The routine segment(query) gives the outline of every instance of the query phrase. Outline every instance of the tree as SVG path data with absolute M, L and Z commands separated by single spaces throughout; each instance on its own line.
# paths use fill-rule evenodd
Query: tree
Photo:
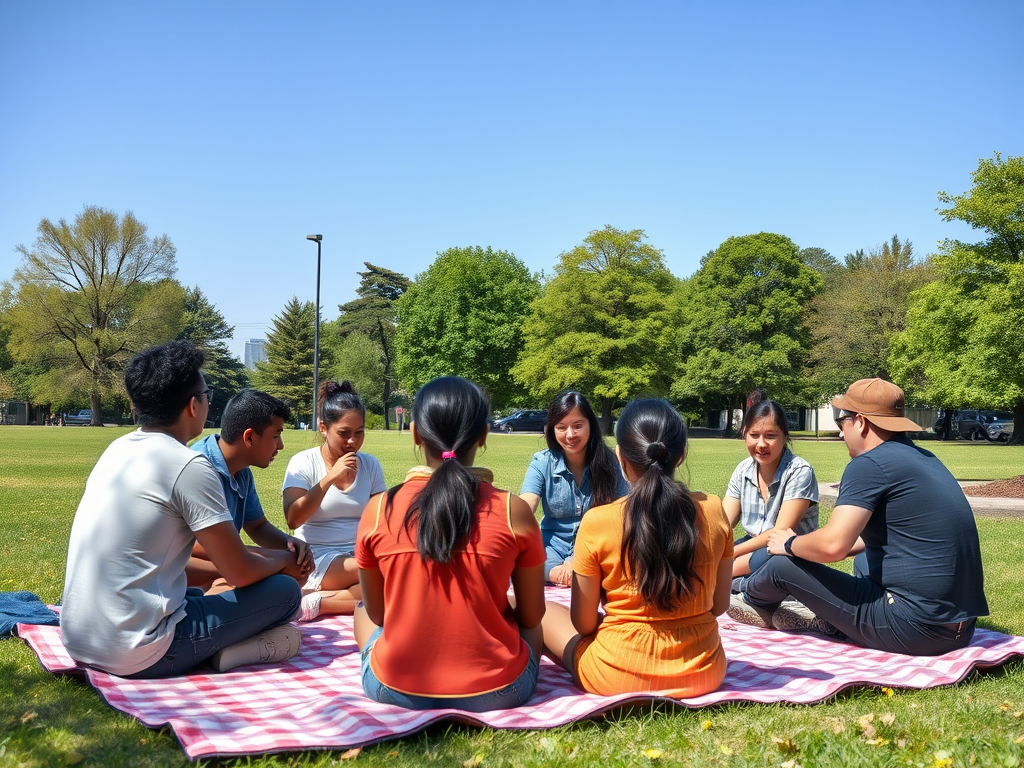
M 895 381 L 918 398 L 939 407 L 1001 408 L 1014 411 L 1015 428 L 1011 443 L 1024 443 L 1024 367 L 1024 218 L 1024 156 L 1002 158 L 997 152 L 992 160 L 982 159 L 972 177 L 972 188 L 961 196 L 939 192 L 938 199 L 949 206 L 938 210 L 945 221 L 961 220 L 988 234 L 987 239 L 973 245 L 953 240 L 944 241 L 933 261 L 939 279 L 912 294 L 906 330 L 895 339 L 889 358 Z
M 314 394 L 313 389 L 314 327 L 316 316 L 313 302 L 301 302 L 293 296 L 280 314 L 273 318 L 273 329 L 268 335 L 265 349 L 267 360 L 258 363 L 252 377 L 256 387 L 290 403 L 294 419 L 312 422 Z M 329 355 L 323 355 L 319 361 L 323 370 L 330 366 Z
M 810 338 L 802 306 L 823 290 L 820 274 L 803 263 L 796 245 L 788 238 L 774 233 L 730 238 L 702 260 L 700 268 L 685 285 L 681 293 L 680 370 L 671 394 L 680 400 L 726 407 L 730 416 L 725 430 L 732 431 L 732 409 L 743 406 L 748 392 L 762 386 L 775 399 L 791 402 L 800 395 L 800 374 L 807 356 Z
M 95 425 L 102 425 L 102 396 L 123 392 L 122 371 L 133 354 L 154 343 L 173 338 L 181 313 L 181 287 L 171 279 L 175 269 L 175 249 L 167 235 L 150 238 L 144 225 L 129 211 L 122 217 L 99 207 L 86 206 L 70 226 L 63 218 L 56 224 L 42 218 L 33 249 L 17 246 L 24 260 L 13 276 L 17 299 L 9 314 L 12 352 L 19 360 L 40 362 L 49 370 L 34 384 L 38 393 L 59 400 L 79 393 L 88 395 Z
M 337 322 L 337 331 L 342 339 L 353 333 L 359 333 L 378 346 L 380 358 L 379 373 L 370 378 L 369 361 L 360 357 L 360 375 L 368 386 L 373 386 L 375 393 L 373 400 L 380 398 L 386 429 L 390 429 L 389 412 L 391 393 L 396 385 L 396 359 L 395 340 L 398 299 L 409 289 L 410 281 L 402 274 L 364 262 L 367 271 L 358 273 L 361 279 L 357 293 L 360 298 L 339 306 L 340 316 Z M 368 347 L 360 341 L 351 351 L 362 355 Z M 344 364 L 344 353 L 340 348 L 337 352 L 339 364 Z
M 418 276 L 398 301 L 397 356 L 399 378 L 408 389 L 414 390 L 431 379 L 446 375 L 460 375 L 478 383 L 490 393 L 494 405 L 499 408 L 522 400 L 527 394 L 511 377 L 510 371 L 522 346 L 522 321 L 529 312 L 530 303 L 538 294 L 539 284 L 520 260 L 509 252 L 475 247 L 449 249 L 441 253 L 426 271 Z
M 822 401 L 845 390 L 850 383 L 859 379 L 878 377 L 890 380 L 889 351 L 892 339 L 905 328 L 911 293 L 933 279 L 928 263 L 915 260 L 911 241 L 901 241 L 895 234 L 891 240 L 872 250 L 869 255 L 847 261 L 855 266 L 840 269 L 826 284 L 826 291 L 812 301 L 809 308 L 813 345 L 809 359 L 807 379 L 815 400 Z
M 368 411 L 381 414 L 387 410 L 382 399 L 385 362 L 381 348 L 375 340 L 359 331 L 353 331 L 343 338 L 336 338 L 330 346 L 335 363 L 331 369 L 331 375 L 338 380 L 349 380 L 361 398 Z
M 214 388 L 214 398 L 209 418 L 218 421 L 228 400 L 250 384 L 249 372 L 241 361 L 231 353 L 225 341 L 232 336 L 235 330 L 203 293 L 200 287 L 185 288 L 183 305 L 182 328 L 177 338 L 190 341 L 205 353 L 205 361 L 203 371 L 208 385 Z
M 665 265 L 662 252 L 644 241 L 647 235 L 641 230 L 624 231 L 608 226 L 588 233 L 582 244 L 561 255 L 553 277 L 544 287 L 543 295 L 534 301 L 524 327 L 525 348 L 512 373 L 535 393 L 548 398 L 571 386 L 599 400 L 604 432 L 610 433 L 613 404 L 643 394 L 666 394 L 670 382 L 674 311 L 673 292 L 677 282 Z
M 799 255 L 804 264 L 817 271 L 826 285 L 843 271 L 842 265 L 827 250 L 817 247 L 808 247 L 800 250 Z

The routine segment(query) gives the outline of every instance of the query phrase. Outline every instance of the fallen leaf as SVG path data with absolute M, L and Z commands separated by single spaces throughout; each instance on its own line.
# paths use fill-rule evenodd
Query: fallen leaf
M 84 756 L 79 753 L 71 751 L 73 752 L 68 752 L 63 755 L 63 762 L 67 765 L 76 765 L 85 760 Z
M 647 757 L 652 760 L 658 760 L 662 758 L 664 754 L 664 751 L 659 749 L 652 748 L 644 750 L 643 754 Z
M 727 745 L 720 745 L 720 750 L 724 755 L 730 756 L 734 754 L 733 750 Z
M 1003 711 L 1008 711 L 1013 707 L 1010 701 L 1005 701 L 999 705 L 999 709 Z
M 906 747 L 907 742 L 905 738 L 901 738 L 896 740 L 896 746 L 900 749 L 905 749 Z
M 1024 735 L 1021 736 L 1016 738 L 1014 741 L 1015 744 L 1024 744 Z
M 346 751 L 340 756 L 340 760 L 349 760 L 354 759 L 362 752 L 362 747 L 356 747 Z
M 886 713 L 880 717 L 880 722 L 887 726 L 891 726 L 895 720 L 895 715 L 891 713 Z
M 25 712 L 20 719 L 21 723 L 24 724 L 28 722 L 37 717 L 37 713 L 33 711 Z
M 784 762 L 780 764 L 780 768 L 802 768 L 799 763 L 797 763 L 795 759 L 791 759 Z
M 481 764 L 484 758 L 484 753 L 478 753 L 471 758 L 462 762 L 465 768 L 475 768 Z
M 841 718 L 835 717 L 830 717 L 825 719 L 831 729 L 836 734 L 842 734 L 845 730 L 845 724 Z
M 1024 711 L 1017 711 L 1012 714 L 1013 718 L 1019 719 L 1024 718 Z
M 862 736 L 866 739 L 873 739 L 876 734 L 876 730 L 872 724 L 874 717 L 874 713 L 869 714 L 858 717 L 856 722 L 862 731 Z
M 398 756 L 398 752 L 393 750 L 388 753 L 388 757 L 396 757 Z
M 545 736 L 540 739 L 537 747 L 537 751 L 541 751 L 551 754 L 558 748 L 558 740 L 555 738 Z
M 783 739 L 773 735 L 771 738 L 772 742 L 778 747 L 780 751 L 786 754 L 794 753 L 798 751 L 798 746 L 789 739 Z
M 878 747 L 879 746 L 883 746 L 888 743 L 889 743 L 889 739 L 879 738 L 868 739 L 866 742 L 869 745 Z

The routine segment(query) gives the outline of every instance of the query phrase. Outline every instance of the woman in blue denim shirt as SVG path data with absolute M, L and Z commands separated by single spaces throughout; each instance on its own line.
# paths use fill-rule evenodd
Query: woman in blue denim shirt
M 529 466 L 519 495 L 536 512 L 539 503 L 543 510 L 541 530 L 546 553 L 545 578 L 555 584 L 568 587 L 571 583 L 572 571 L 571 564 L 577 530 L 584 514 L 590 507 L 608 504 L 628 493 L 628 486 L 613 452 L 604 443 L 597 418 L 589 402 L 580 392 L 568 391 L 557 396 L 548 409 L 544 433 L 548 447 L 534 455 Z

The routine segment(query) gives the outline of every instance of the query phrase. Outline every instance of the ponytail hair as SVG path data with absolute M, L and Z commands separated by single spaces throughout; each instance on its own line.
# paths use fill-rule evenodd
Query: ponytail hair
M 320 423 L 328 428 L 350 411 L 358 411 L 365 421 L 365 407 L 351 383 L 345 380 L 340 383 L 334 380 L 323 381 L 319 386 L 317 403 Z
M 756 389 L 747 396 L 747 409 L 741 424 L 741 435 L 745 436 L 754 423 L 766 418 L 771 419 L 785 438 L 787 443 L 791 441 L 785 412 L 780 405 L 768 398 L 766 392 L 762 389 Z
M 471 533 L 478 481 L 462 463 L 462 458 L 480 442 L 487 429 L 489 409 L 488 399 L 479 386 L 461 377 L 450 376 L 435 379 L 421 387 L 415 398 L 413 406 L 413 420 L 425 452 L 433 457 L 443 459 L 408 508 L 402 525 L 408 534 L 410 524 L 417 523 L 417 548 L 423 560 L 450 563 L 452 551 Z M 388 510 L 395 493 L 401 486 L 397 486 L 388 493 Z
M 679 414 L 663 399 L 644 399 L 630 402 L 620 415 L 616 429 L 616 438 L 621 456 L 637 474 L 625 503 L 622 544 L 620 554 L 624 575 L 637 589 L 647 604 L 670 612 L 685 595 L 693 595 L 693 580 L 700 581 L 693 564 L 699 537 L 695 523 L 696 507 L 685 485 L 673 479 L 675 467 L 685 454 L 687 442 L 686 426 Z
M 601 426 L 591 405 L 585 396 L 576 391 L 567 391 L 558 394 L 548 407 L 544 433 L 549 450 L 556 455 L 561 455 L 563 451 L 555 436 L 555 425 L 575 409 L 579 410 L 589 424 L 589 435 L 586 452 L 586 461 L 591 473 L 592 507 L 607 505 L 619 498 L 621 475 L 614 453 L 605 443 L 602 434 Z

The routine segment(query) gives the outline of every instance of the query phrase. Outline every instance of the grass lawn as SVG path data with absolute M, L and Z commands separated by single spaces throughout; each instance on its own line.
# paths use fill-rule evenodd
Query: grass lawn
M 976 674 L 960 685 L 926 691 L 858 689 L 816 706 L 728 705 L 693 711 L 665 706 L 637 707 L 596 720 L 546 731 L 508 732 L 454 725 L 435 726 L 418 735 L 364 749 L 353 762 L 360 765 L 517 766 L 548 765 L 612 766 L 691 764 L 733 766 L 1023 766 L 1024 761 L 1024 663 L 1017 660 L 996 671 Z M 189 764 L 169 730 L 153 731 L 111 709 L 83 682 L 42 673 L 36 658 L 19 639 L 0 640 L 0 766 L 180 766 Z M 107 444 L 128 429 L 12 427 L 0 427 L 0 591 L 29 589 L 51 603 L 60 601 L 70 522 L 93 464 Z M 1019 566 L 1024 560 L 1024 523 L 1019 519 L 979 518 L 990 613 L 980 626 L 1024 635 L 1024 602 Z M 989 480 L 1024 473 L 1024 446 L 926 443 L 960 479 Z M 740 440 L 696 439 L 680 475 L 691 487 L 721 495 L 735 464 L 747 454 Z M 493 435 L 478 462 L 495 470 L 496 484 L 517 491 L 531 454 L 545 446 L 538 435 Z M 266 471 L 256 471 L 257 484 L 270 520 L 283 527 L 280 488 L 289 455 L 316 444 L 313 433 L 285 432 L 286 449 Z M 401 481 L 406 469 L 418 462 L 408 434 L 373 432 L 363 447 L 381 459 L 388 485 Z M 837 482 L 849 457 L 842 442 L 797 441 L 794 450 L 813 465 L 820 481 Z M 291 754 L 224 762 L 228 766 L 327 766 L 353 763 L 332 752 Z M 872 738 L 863 725 L 877 730 Z

